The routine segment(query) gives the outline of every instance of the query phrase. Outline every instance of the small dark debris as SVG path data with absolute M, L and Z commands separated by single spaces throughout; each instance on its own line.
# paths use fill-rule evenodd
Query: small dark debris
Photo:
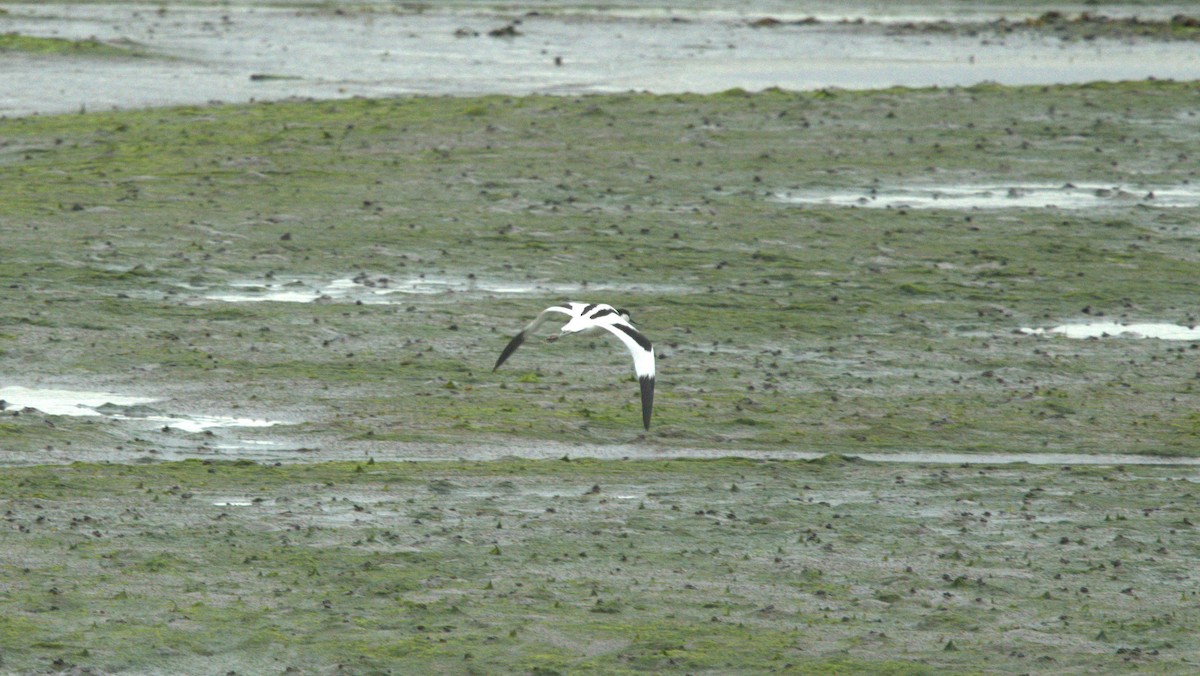
M 514 24 L 508 24 L 508 25 L 488 31 L 488 36 L 498 38 L 516 37 L 522 35 L 516 28 Z

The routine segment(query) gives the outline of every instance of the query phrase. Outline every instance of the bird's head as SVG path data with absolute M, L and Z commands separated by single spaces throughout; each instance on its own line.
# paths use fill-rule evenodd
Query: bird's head
M 633 324 L 630 313 L 625 309 L 621 308 L 617 308 L 616 311 L 617 313 L 622 319 L 631 324 Z

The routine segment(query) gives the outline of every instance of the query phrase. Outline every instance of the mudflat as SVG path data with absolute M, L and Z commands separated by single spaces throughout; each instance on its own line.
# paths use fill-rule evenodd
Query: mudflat
M 763 451 L 1132 454 L 1196 458 L 1199 432 L 1193 279 L 1198 256 L 1196 169 L 1187 149 L 1196 143 L 1195 83 L 1148 82 L 1051 87 L 846 92 L 558 97 L 410 98 L 189 108 L 15 119 L 0 122 L 3 251 L 0 362 L 9 387 L 109 393 L 114 401 L 46 422 L 11 405 L 0 431 L 9 462 L 57 462 L 192 457 L 270 460 L 472 458 L 472 446 L 552 458 L 616 445 L 619 457 L 672 449 Z M 545 306 L 567 298 L 625 306 L 658 348 L 661 373 L 653 428 L 644 436 L 637 425 L 638 392 L 626 352 L 602 336 L 528 345 L 497 373 L 490 368 L 509 337 Z M 1078 340 L 1053 328 L 1093 322 L 1177 326 L 1176 340 L 1103 332 Z M 1032 204 L 1020 196 L 1047 188 L 1094 193 L 1084 205 Z M 905 194 L 972 186 L 973 200 L 907 206 Z M 859 203 L 827 198 L 861 193 Z
M 136 466 L 87 464 L 14 468 L 0 476 L 5 518 L 0 533 L 0 658 L 9 673 L 91 669 L 91 673 L 453 672 L 457 673 L 810 672 L 928 673 L 1066 671 L 1183 673 L 1196 666 L 1195 475 L 1164 467 L 1099 468 L 885 465 L 837 458 L 806 462 L 738 460 L 608 461 L 583 460 L 265 465 L 194 460 Z
M 411 666 L 485 672 L 812 670 L 1191 670 L 1196 662 L 1194 465 L 996 465 L 993 458 L 1126 456 L 1184 463 L 1199 456 L 1194 286 L 1200 239 L 1196 224 L 1196 83 L 1152 82 L 1054 86 L 562 97 L 405 98 L 176 108 L 0 120 L 0 387 L 49 408 L 6 404 L 0 418 L 0 502 L 0 668 L 17 672 L 87 667 L 102 671 L 400 670 Z M 628 354 L 603 336 L 528 344 L 495 374 L 490 367 L 510 336 L 544 306 L 567 297 L 624 306 L 660 350 L 655 422 L 643 434 Z M 1180 326 L 1175 340 L 1122 332 L 1076 339 L 1054 327 L 1091 323 Z M 849 459 L 857 453 L 977 456 L 977 464 L 869 463 Z M 692 452 L 750 459 L 658 460 Z M 1062 206 L 1027 199 L 1056 191 L 1073 201 Z M 818 461 L 768 460 L 791 452 L 825 455 Z

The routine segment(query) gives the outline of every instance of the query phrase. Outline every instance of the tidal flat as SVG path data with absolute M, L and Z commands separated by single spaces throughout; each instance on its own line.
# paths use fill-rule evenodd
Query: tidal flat
M 435 443 L 451 458 L 471 456 L 471 445 L 558 445 L 571 456 L 591 447 L 745 449 L 829 452 L 1126 453 L 1184 457 L 1200 456 L 1197 342 L 1111 336 L 1088 341 L 1019 331 L 1085 321 L 1195 325 L 1194 281 L 1200 251 L 1195 160 L 1188 152 L 1200 139 L 1196 83 L 1148 82 L 1051 87 L 796 93 L 731 91 L 720 95 L 437 98 L 282 103 L 12 119 L 0 122 L 0 285 L 0 366 L 6 385 L 104 391 L 159 400 L 179 414 L 265 419 L 289 423 L 243 434 L 136 428 L 111 417 L 54 417 L 6 411 L 0 439 L 13 462 L 151 459 L 185 454 L 236 459 L 238 441 L 288 441 L 305 452 L 274 459 L 322 459 L 322 451 L 400 461 Z M 660 373 L 653 428 L 642 435 L 629 356 L 602 336 L 527 345 L 496 374 L 490 370 L 506 340 L 545 306 L 568 298 L 624 306 L 658 346 Z M 792 201 L 796 193 L 876 194 L 983 184 L 1019 193 L 1031 185 L 1109 185 L 1115 195 L 1091 208 L 1026 207 L 999 197 L 978 208 L 873 208 Z M 313 302 L 237 301 L 273 289 L 295 291 Z M 1154 191 L 1182 193 L 1184 201 L 1156 207 Z
M 655 95 L 368 99 L 194 107 L 0 119 L 0 388 L 113 393 L 71 415 L 6 404 L 1 412 L 0 669 L 19 672 L 88 667 L 105 671 L 400 671 L 411 666 L 481 672 L 813 670 L 918 673 L 989 671 L 1191 671 L 1196 667 L 1195 466 L 990 465 L 991 458 L 1132 456 L 1163 462 L 1200 458 L 1197 342 L 1119 334 L 1080 339 L 1034 328 L 1089 322 L 1194 326 L 1199 233 L 1194 149 L 1200 140 L 1196 82 L 1155 81 L 1063 86 Z M 496 373 L 490 369 L 508 338 L 545 306 L 568 297 L 626 307 L 660 352 L 653 427 L 643 433 L 628 354 L 602 336 L 529 343 Z M 969 207 L 850 204 L 796 196 L 937 194 L 965 186 L 1001 190 Z M 1021 196 L 1048 186 L 1095 191 L 1095 205 L 1031 204 Z M 854 462 L 863 453 L 979 457 L 977 465 Z M 759 455 L 742 460 L 656 460 L 692 452 Z M 828 455 L 812 462 L 771 460 L 795 452 Z M 195 423 L 269 420 L 269 427 Z
M 0 665 L 6 673 L 92 670 L 84 673 L 679 673 L 1189 673 L 1200 655 L 1196 572 L 1196 475 L 1162 467 L 1099 468 L 883 465 L 835 457 L 809 463 L 743 460 L 607 461 L 582 460 L 264 465 L 193 460 L 137 466 L 84 464 L 12 468 L 0 477 L 5 516 L 0 532 Z

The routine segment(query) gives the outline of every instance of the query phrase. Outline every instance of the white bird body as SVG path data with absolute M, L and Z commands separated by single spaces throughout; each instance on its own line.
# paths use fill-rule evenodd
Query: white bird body
M 570 318 L 557 334 L 550 336 L 547 340 L 552 341 L 564 336 L 604 329 L 616 336 L 629 350 L 633 358 L 635 372 L 639 380 L 644 428 L 649 429 L 653 400 L 655 377 L 655 360 L 653 347 L 650 341 L 633 326 L 627 312 L 605 304 L 570 302 L 563 306 L 552 306 L 544 310 L 518 334 L 512 338 L 502 352 L 492 371 L 499 368 L 523 342 L 554 314 L 563 314 Z

